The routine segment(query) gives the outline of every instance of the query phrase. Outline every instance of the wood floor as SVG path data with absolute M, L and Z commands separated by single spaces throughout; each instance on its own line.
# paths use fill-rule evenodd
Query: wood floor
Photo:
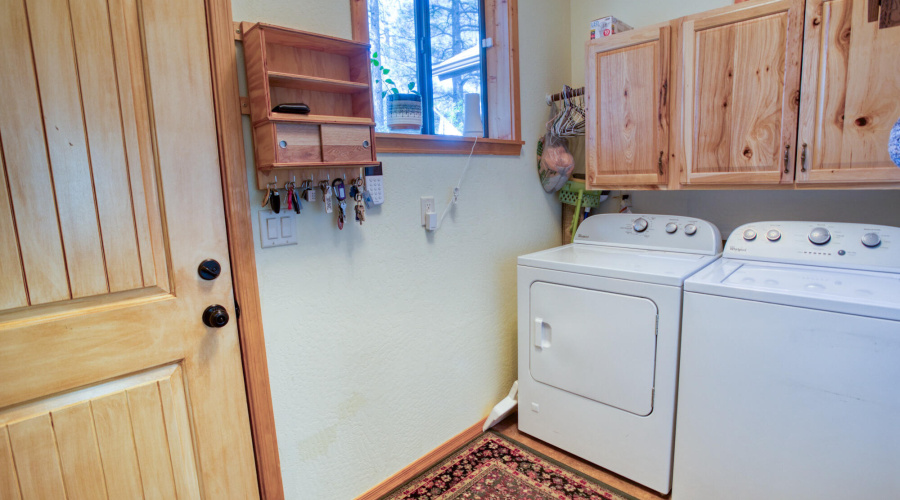
M 496 431 L 532 448 L 537 451 L 602 482 L 642 500 L 656 500 L 668 498 L 634 483 L 617 475 L 534 438 L 526 434 L 520 433 L 517 427 L 517 414 L 514 413 L 492 428 Z

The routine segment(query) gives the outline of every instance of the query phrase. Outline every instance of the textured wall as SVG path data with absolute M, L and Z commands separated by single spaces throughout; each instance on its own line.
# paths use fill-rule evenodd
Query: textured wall
M 726 237 L 736 226 L 757 220 L 811 220 L 870 223 L 900 226 L 900 190 L 882 191 L 873 190 L 855 191 L 733 191 L 677 191 L 671 192 L 637 191 L 632 193 L 633 212 L 687 215 L 703 218 L 716 224 Z M 584 80 L 584 44 L 589 38 L 589 21 L 611 14 L 636 28 L 732 4 L 732 0 L 691 0 L 687 1 L 653 0 L 640 1 L 626 0 L 571 0 L 572 81 L 580 86 Z M 612 197 L 601 207 L 601 211 L 618 211 L 616 200 Z
M 482 418 L 505 395 L 516 375 L 515 257 L 559 244 L 559 203 L 540 189 L 535 170 L 535 143 L 546 118 L 545 93 L 562 85 L 569 75 L 568 1 L 520 0 L 522 133 L 527 141 L 520 158 L 473 156 L 458 205 L 438 232 L 426 233 L 419 223 L 419 196 L 434 195 L 441 211 L 464 165 L 465 156 L 378 155 L 384 163 L 386 203 L 370 211 L 367 223 L 361 228 L 350 220 L 341 232 L 320 205 L 305 208 L 298 221 L 300 245 L 263 250 L 257 246 L 257 263 L 274 407 L 286 494 L 289 499 L 344 500 L 360 494 Z M 343 37 L 350 37 L 349 0 L 233 0 L 234 20 L 262 21 Z M 251 187 L 255 185 L 249 127 L 245 117 L 245 143 Z M 254 226 L 262 194 L 251 188 Z

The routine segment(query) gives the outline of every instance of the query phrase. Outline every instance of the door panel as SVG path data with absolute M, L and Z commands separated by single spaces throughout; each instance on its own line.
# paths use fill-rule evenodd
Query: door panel
M 135 4 L 126 10 L 119 1 L 89 0 L 69 4 L 62 0 L 18 0 L 4 4 L 6 20 L 25 23 L 6 34 L 3 67 L 14 74 L 14 80 L 0 79 L 0 88 L 15 104 L 0 120 L 5 175 L 10 181 L 9 211 L 14 217 L 15 225 L 0 224 L 4 239 L 20 251 L 18 270 L 12 263 L 3 265 L 3 309 L 63 301 L 168 284 L 160 217 L 149 217 L 145 192 L 158 199 L 146 110 L 136 114 L 135 107 L 147 108 L 139 32 L 127 37 L 126 16 L 138 18 Z M 159 241 L 154 248 L 151 233 Z M 150 206 L 158 213 L 156 200 Z M 141 69 L 136 76 L 132 65 Z
M 897 48 L 900 44 L 900 29 L 879 29 L 877 21 L 868 22 L 868 2 L 861 0 L 808 0 L 806 26 L 804 38 L 803 79 L 798 159 L 798 182 L 851 182 L 900 181 L 900 170 L 889 158 L 887 145 L 891 128 L 900 116 L 900 73 L 896 70 Z
M 530 288 L 531 334 L 529 367 L 532 378 L 541 383 L 641 416 L 646 416 L 652 412 L 656 353 L 656 341 L 658 309 L 650 299 L 535 281 Z
M 9 436 L 10 456 L 0 454 L 1 468 L 11 466 L 12 476 L 1 476 L 13 483 L 0 486 L 0 491 L 14 489 L 17 482 L 26 498 L 139 498 L 200 498 L 197 467 L 190 441 L 181 367 L 177 364 L 156 369 L 61 395 L 32 402 L 22 407 L 8 409 L 0 415 L 0 425 Z M 28 492 L 42 492 L 37 497 Z
M 234 316 L 209 62 L 205 6 L 203 0 L 11 0 L 0 3 L 0 90 L 8 97 L 0 119 L 0 154 L 3 160 L 0 195 L 0 386 L 0 493 L 3 498 L 258 498 L 258 494 L 237 331 L 234 320 L 221 329 L 206 328 L 200 318 L 207 305 L 221 304 Z M 208 258 L 219 260 L 224 270 L 217 280 L 205 281 L 196 274 L 199 263 Z
M 630 31 L 589 43 L 587 47 L 587 173 L 588 189 L 605 189 L 616 186 L 655 186 L 666 183 L 668 161 L 669 107 L 668 98 L 670 27 L 665 25 Z
M 679 161 L 683 163 L 681 183 L 688 184 L 772 184 L 793 182 L 793 173 L 790 162 L 796 128 L 800 70 L 799 65 L 803 12 L 801 0 L 778 0 L 724 8 L 685 18 L 681 26 L 681 54 L 683 93 L 678 107 L 681 123 Z

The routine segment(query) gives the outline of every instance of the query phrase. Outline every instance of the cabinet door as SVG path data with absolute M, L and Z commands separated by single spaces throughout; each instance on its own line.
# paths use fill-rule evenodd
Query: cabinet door
M 780 0 L 737 5 L 685 18 L 681 25 L 680 98 L 679 108 L 680 130 L 676 138 L 680 143 L 681 181 L 686 184 L 773 184 L 793 182 L 793 155 L 797 125 L 803 8 L 802 0 Z
M 891 128 L 900 116 L 900 27 L 879 29 L 878 18 L 869 21 L 868 2 L 864 0 L 808 0 L 804 39 L 803 75 L 800 114 L 798 165 L 798 182 L 804 183 L 900 181 L 900 170 L 890 159 L 887 146 Z
M 587 144 L 587 189 L 607 189 L 619 186 L 655 186 L 665 183 L 668 163 L 669 117 L 668 89 L 670 50 L 670 26 L 666 24 L 630 31 L 590 42 L 586 48 Z

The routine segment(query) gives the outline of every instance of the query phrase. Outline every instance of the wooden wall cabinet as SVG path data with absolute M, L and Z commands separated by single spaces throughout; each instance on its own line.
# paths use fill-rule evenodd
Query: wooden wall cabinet
M 587 44 L 587 115 L 586 135 L 587 189 L 641 186 L 652 188 L 666 184 L 669 159 L 669 108 L 670 48 L 671 28 L 667 23 L 622 33 L 613 37 L 597 39 Z
M 587 44 L 587 94 L 589 113 L 587 132 L 587 178 L 591 189 L 626 187 L 631 189 L 686 188 L 760 188 L 900 187 L 900 169 L 888 158 L 887 145 L 891 128 L 900 116 L 900 27 L 880 28 L 878 6 L 869 0 L 756 0 L 678 19 L 669 23 L 623 33 Z M 658 171 L 652 171 L 649 154 L 667 150 L 666 161 L 653 163 Z M 644 88 L 629 78 L 644 70 Z M 659 55 L 663 46 L 672 46 L 668 59 Z M 668 65 L 670 88 L 666 89 L 664 62 Z M 658 95 L 652 97 L 645 87 L 660 88 Z M 655 72 L 649 73 L 652 58 Z
M 797 125 L 803 9 L 803 0 L 771 0 L 744 4 L 684 18 L 680 23 L 678 47 L 678 126 L 674 128 L 673 141 L 677 141 L 681 183 L 689 185 L 706 184 L 776 184 L 793 182 L 793 155 Z
M 242 27 L 258 183 L 261 190 L 281 172 L 283 182 L 300 175 L 304 181 L 312 173 L 325 174 L 336 168 L 358 168 L 381 164 L 376 161 L 369 53 L 369 44 L 264 24 L 243 23 Z M 288 103 L 306 103 L 311 112 L 305 115 L 273 112 L 273 107 Z
M 869 17 L 869 0 L 807 0 L 804 38 L 803 69 L 797 159 L 797 182 L 803 184 L 900 182 L 900 169 L 891 161 L 886 147 L 891 129 L 900 116 L 900 27 L 880 28 L 878 20 Z

